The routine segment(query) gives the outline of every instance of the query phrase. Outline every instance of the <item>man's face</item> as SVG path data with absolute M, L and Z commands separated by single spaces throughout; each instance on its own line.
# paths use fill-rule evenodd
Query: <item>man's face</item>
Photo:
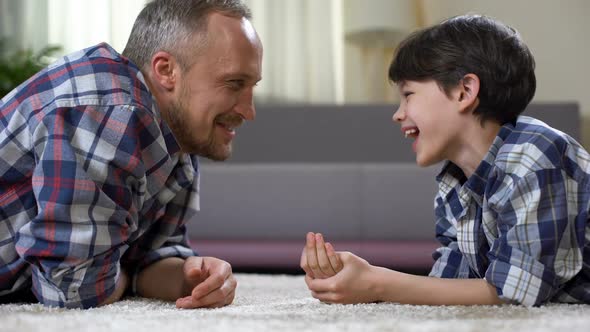
M 215 160 L 225 160 L 232 154 L 232 141 L 236 134 L 235 129 L 241 125 L 244 120 L 252 120 L 256 117 L 253 102 L 253 88 L 261 78 L 262 58 L 262 45 L 254 29 L 248 20 L 235 18 L 214 13 L 209 16 L 208 24 L 207 41 L 191 67 L 181 73 L 180 85 L 176 92 L 175 101 L 168 111 L 168 124 L 184 152 L 192 153 Z

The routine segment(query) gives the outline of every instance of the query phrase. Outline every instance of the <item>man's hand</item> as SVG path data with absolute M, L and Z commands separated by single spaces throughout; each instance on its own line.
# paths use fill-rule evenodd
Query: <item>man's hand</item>
M 189 295 L 176 300 L 176 306 L 179 308 L 188 309 L 205 307 L 210 308 L 221 307 L 232 303 L 235 296 L 235 290 L 237 286 L 237 282 L 233 276 L 230 264 L 222 260 L 212 257 L 198 257 L 197 256 L 187 258 L 184 263 L 183 268 L 184 281 L 183 286 L 183 294 Z
M 337 274 L 343 267 L 342 263 L 331 244 L 325 242 L 322 234 L 309 232 L 306 237 L 306 244 L 302 252 L 300 263 L 301 268 L 305 271 L 308 277 L 321 279 L 328 278 Z

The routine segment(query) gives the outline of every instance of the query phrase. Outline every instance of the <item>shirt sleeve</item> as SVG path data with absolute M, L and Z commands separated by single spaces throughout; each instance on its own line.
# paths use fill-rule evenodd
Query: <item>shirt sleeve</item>
M 148 266 L 163 259 L 171 257 L 177 257 L 185 259 L 191 256 L 198 256 L 197 252 L 191 249 L 185 222 L 194 218 L 199 208 L 199 191 L 198 162 L 196 156 L 191 159 L 186 154 L 179 164 L 180 168 L 187 168 L 186 173 L 191 172 L 197 174 L 197 178 L 188 187 L 180 189 L 174 197 L 162 210 L 162 214 L 142 236 L 132 243 L 122 259 L 123 265 L 130 268 L 131 280 L 131 293 L 137 296 L 137 279 L 141 271 Z
M 489 201 L 498 213 L 497 220 L 498 237 L 493 243 L 488 255 L 490 262 L 485 277 L 488 282 L 495 286 L 500 298 L 510 302 L 519 303 L 529 306 L 539 305 L 550 300 L 563 285 L 581 270 L 583 262 L 584 230 L 587 214 L 578 215 L 578 184 L 570 180 L 562 169 L 544 169 L 527 175 L 512 182 L 509 176 L 505 178 Z
M 436 233 L 436 238 L 443 245 L 432 254 L 435 262 L 429 274 L 430 277 L 449 278 L 473 278 L 474 276 L 467 261 L 459 250 L 457 240 L 457 231 L 456 226 L 446 217 L 445 205 L 442 198 L 438 193 L 435 199 Z
M 16 245 L 18 254 L 32 265 L 33 291 L 40 302 L 46 305 L 73 308 L 86 308 L 99 305 L 113 293 L 121 268 L 119 261 L 131 234 L 138 228 L 139 212 L 147 196 L 146 175 L 168 162 L 164 141 L 157 121 L 149 111 L 127 106 L 76 106 L 56 108 L 47 114 L 32 131 L 37 163 L 32 176 L 32 184 L 38 211 L 37 216 L 18 231 Z

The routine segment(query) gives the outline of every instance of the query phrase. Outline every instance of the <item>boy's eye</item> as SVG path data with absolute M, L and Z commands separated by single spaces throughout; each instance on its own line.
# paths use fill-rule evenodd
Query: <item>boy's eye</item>
M 403 98 L 406 98 L 413 94 L 413 92 L 403 92 L 403 94 L 401 94 L 405 97 Z

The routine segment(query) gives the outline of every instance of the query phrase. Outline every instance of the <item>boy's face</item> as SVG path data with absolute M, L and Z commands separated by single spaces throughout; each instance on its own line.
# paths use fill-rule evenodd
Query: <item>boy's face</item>
M 400 123 L 402 132 L 409 139 L 413 139 L 412 147 L 416 155 L 416 161 L 419 166 L 429 166 L 444 160 L 455 160 L 462 144 L 459 139 L 463 123 L 460 117 L 459 92 L 454 89 L 448 97 L 434 80 L 428 81 L 405 81 L 398 84 L 400 96 L 400 106 L 393 116 L 393 120 Z

